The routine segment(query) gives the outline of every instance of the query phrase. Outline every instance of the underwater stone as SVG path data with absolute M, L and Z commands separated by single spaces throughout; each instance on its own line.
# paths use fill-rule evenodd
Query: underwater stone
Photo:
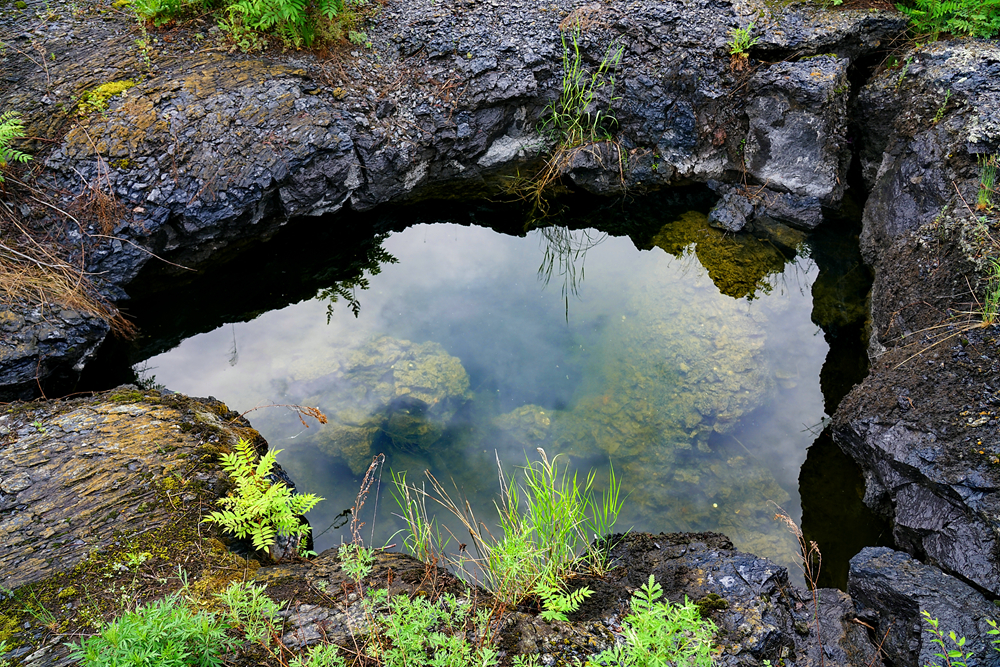
M 355 350 L 331 349 L 327 355 L 296 364 L 288 386 L 291 400 L 318 405 L 331 421 L 319 431 L 316 443 L 323 452 L 344 459 L 355 474 L 362 474 L 370 464 L 376 442 L 404 451 L 426 452 L 437 443 L 457 409 L 471 397 L 468 376 L 459 359 L 448 354 L 439 343 L 417 343 L 378 335 Z

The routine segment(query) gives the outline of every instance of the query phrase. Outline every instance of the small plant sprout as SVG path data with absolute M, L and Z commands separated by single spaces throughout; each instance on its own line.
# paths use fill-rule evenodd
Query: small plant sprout
M 936 125 L 938 123 L 942 120 L 948 104 L 950 98 L 951 92 L 950 87 L 946 92 L 944 99 L 941 105 L 937 110 L 933 119 L 932 123 Z
M 997 318 L 1000 313 L 1000 260 L 993 258 L 990 261 L 986 292 L 982 308 L 982 321 L 984 326 L 992 325 L 996 322 Z
M 221 455 L 223 467 L 229 473 L 236 486 L 235 492 L 217 502 L 225 509 L 210 513 L 203 521 L 217 524 L 240 539 L 250 537 L 254 548 L 260 550 L 266 549 L 275 544 L 277 534 L 302 539 L 308 535 L 310 527 L 298 518 L 324 499 L 311 494 L 295 494 L 282 482 L 272 482 L 269 477 L 276 462 L 276 456 L 281 450 L 268 451 L 259 461 L 253 446 L 248 440 L 240 439 L 234 453 Z
M 731 58 L 730 66 L 733 71 L 742 71 L 747 65 L 749 58 L 749 49 L 759 41 L 759 37 L 752 37 L 752 33 L 754 26 L 752 22 L 744 28 L 735 28 L 730 31 L 730 40 L 727 44 Z
M 980 170 L 979 189 L 977 194 L 976 209 L 980 211 L 992 208 L 993 203 L 992 198 L 996 191 L 996 179 L 998 167 L 1000 164 L 1000 155 L 994 154 L 990 155 L 980 155 L 978 161 Z

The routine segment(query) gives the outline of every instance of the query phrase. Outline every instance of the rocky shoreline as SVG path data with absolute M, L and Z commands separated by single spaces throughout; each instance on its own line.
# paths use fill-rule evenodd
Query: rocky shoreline
M 766 218 L 808 229 L 840 205 L 855 158 L 867 196 L 861 248 L 876 277 L 871 298 L 870 374 L 842 403 L 831 424 L 836 442 L 864 469 L 867 504 L 890 520 L 898 552 L 866 549 L 851 562 L 850 600 L 833 591 L 823 595 L 824 635 L 842 637 L 842 654 L 803 643 L 811 631 L 796 625 L 805 593 L 769 594 L 764 585 L 788 590 L 775 565 L 757 564 L 773 574 L 747 589 L 784 619 L 754 625 L 722 655 L 726 664 L 805 661 L 869 666 L 874 645 L 892 665 L 924 665 L 933 651 L 918 611 L 929 610 L 946 627 L 983 639 L 980 620 L 1000 593 L 1000 439 L 997 424 L 1000 384 L 994 329 L 953 315 L 978 309 L 997 214 L 973 209 L 979 184 L 978 157 L 1000 150 L 1000 48 L 988 41 L 938 42 L 901 54 L 898 69 L 874 68 L 906 21 L 893 12 L 740 2 L 574 4 L 567 1 L 544 7 L 456 1 L 388 4 L 370 32 L 374 49 L 327 61 L 295 54 L 265 58 L 226 55 L 187 29 L 161 34 L 147 62 L 134 43 L 134 27 L 118 13 L 83 15 L 35 2 L 0 19 L 15 45 L 0 61 L 9 85 L 0 95 L 0 108 L 22 110 L 32 136 L 59 138 L 41 177 L 67 208 L 90 186 L 111 188 L 127 212 L 105 236 L 94 224 L 66 237 L 86 250 L 87 266 L 108 298 L 121 302 L 183 282 L 187 268 L 201 270 L 309 215 L 337 222 L 337 213 L 452 193 L 493 193 L 501 176 L 539 161 L 550 148 L 533 130 L 543 107 L 558 95 L 560 24 L 579 22 L 581 50 L 595 63 L 616 39 L 626 46 L 615 94 L 622 98 L 614 141 L 574 155 L 563 174 L 575 187 L 602 195 L 704 182 L 721 197 L 712 219 L 730 231 Z M 31 398 L 48 382 L 77 375 L 108 333 L 106 326 L 68 309 L 49 315 L 12 307 L 0 312 L 0 399 Z M 0 542 L 24 548 L 48 529 L 25 528 L 22 479 L 16 452 L 48 445 L 53 433 L 74 433 L 57 402 L 9 407 L 0 435 Z M 125 97 L 112 99 L 106 112 L 78 118 L 72 109 L 82 90 L 119 79 L 138 82 Z M 730 30 L 753 20 L 761 36 L 750 71 L 733 71 L 724 47 Z M 10 635 L 32 650 L 12 656 L 26 664 L 51 664 L 51 633 L 15 630 L 32 620 L 5 616 Z M 702 545 L 722 559 L 683 568 L 739 568 L 721 536 L 662 539 Z M 85 548 L 72 540 L 60 546 L 63 569 L 77 568 Z M 43 69 L 19 55 L 37 42 L 54 56 Z M 295 617 L 303 628 L 317 622 L 317 605 Z M 18 567 L 11 560 L 2 585 L 16 589 L 29 581 L 8 579 Z M 635 536 L 633 559 L 656 537 Z M 750 607 L 728 621 L 739 635 Z M 96 411 L 109 421 L 114 394 Z M 732 598 L 733 590 L 691 588 Z M 219 493 L 208 480 L 198 493 Z M 977 643 L 983 661 L 993 653 Z

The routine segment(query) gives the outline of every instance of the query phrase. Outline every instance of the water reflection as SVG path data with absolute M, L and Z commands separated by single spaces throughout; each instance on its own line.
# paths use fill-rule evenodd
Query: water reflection
M 271 402 L 317 405 L 330 417 L 330 424 L 308 428 L 283 411 L 255 411 L 253 422 L 274 447 L 284 449 L 281 461 L 302 489 L 330 499 L 311 513 L 319 550 L 340 542 L 337 515 L 353 504 L 359 478 L 375 453 L 384 452 L 391 467 L 418 479 L 427 467 L 441 480 L 453 480 L 474 505 L 489 512 L 496 489 L 496 455 L 507 466 L 519 465 L 539 446 L 606 480 L 611 460 L 629 495 L 620 526 L 648 530 L 723 530 L 743 548 L 792 566 L 796 543 L 774 519 L 768 501 L 777 502 L 797 516 L 797 474 L 813 436 L 806 429 L 824 416 L 818 375 L 828 346 L 811 318 L 810 288 L 819 272 L 800 236 L 777 237 L 775 232 L 733 238 L 707 227 L 703 211 L 646 221 L 649 232 L 630 222 L 643 251 L 628 238 L 593 231 L 537 230 L 522 238 L 460 225 L 416 225 L 370 244 L 364 274 L 336 283 L 358 300 L 352 288 L 365 286 L 364 309 L 330 309 L 328 289 L 311 299 L 191 338 L 149 362 L 164 385 L 190 394 L 219 396 L 240 411 Z M 380 544 L 398 528 L 382 498 L 378 517 L 366 517 Z M 538 265 L 564 281 L 561 291 L 539 280 Z M 568 295 L 576 295 L 572 318 L 567 317 Z M 230 351 L 238 350 L 239 364 L 229 365 Z
M 569 316 L 569 296 L 579 296 L 579 288 L 585 276 L 585 261 L 587 251 L 604 241 L 608 234 L 589 229 L 573 230 L 566 227 L 556 226 L 539 228 L 538 232 L 543 240 L 544 255 L 537 274 L 545 286 L 549 285 L 554 274 L 562 278 L 561 294 L 565 304 L 565 316 L 568 323 Z
M 331 286 L 322 288 L 317 295 L 317 299 L 328 302 L 326 313 L 328 325 L 333 315 L 334 307 L 342 299 L 356 318 L 359 316 L 361 307 L 357 292 L 361 290 L 367 290 L 370 286 L 370 278 L 379 275 L 384 264 L 394 264 L 399 261 L 381 246 L 389 234 L 384 233 L 375 236 L 368 248 L 367 254 L 352 265 L 350 277 L 334 282 Z

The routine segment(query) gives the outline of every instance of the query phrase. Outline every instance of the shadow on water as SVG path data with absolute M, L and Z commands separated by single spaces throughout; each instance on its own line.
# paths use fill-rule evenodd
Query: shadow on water
M 135 342 L 106 344 L 83 383 L 92 389 L 136 380 L 132 365 L 165 352 L 202 333 L 224 339 L 225 365 L 242 373 L 271 363 L 266 349 L 286 346 L 286 338 L 254 346 L 236 330 L 303 302 L 318 303 L 327 325 L 348 315 L 363 321 L 391 316 L 406 320 L 404 329 L 356 343 L 314 337 L 305 358 L 286 362 L 263 384 L 284 401 L 325 405 L 333 420 L 323 431 L 269 436 L 273 446 L 295 451 L 283 464 L 306 491 L 337 478 L 342 489 L 328 507 L 309 514 L 319 534 L 352 500 L 350 489 L 375 449 L 386 450 L 395 469 L 428 467 L 489 507 L 495 488 L 495 449 L 515 465 L 537 446 L 571 455 L 577 468 L 614 466 L 636 483 L 623 522 L 645 530 L 722 530 L 743 546 L 791 564 L 786 537 L 776 536 L 765 502 L 801 494 L 803 530 L 824 549 L 826 585 L 845 586 L 847 559 L 863 545 L 879 542 L 881 531 L 855 494 L 859 477 L 823 436 L 812 445 L 800 474 L 798 467 L 810 436 L 787 437 L 807 426 L 787 409 L 818 372 L 822 396 L 810 410 L 830 414 L 848 389 L 865 375 L 863 333 L 870 276 L 860 261 L 855 230 L 838 220 L 809 235 L 774 223 L 733 235 L 707 226 L 705 215 L 713 196 L 694 187 L 625 201 L 574 195 L 537 234 L 541 259 L 536 282 L 560 284 L 560 326 L 554 326 L 544 293 L 525 301 L 500 301 L 496 307 L 518 309 L 500 316 L 482 305 L 479 293 L 453 288 L 455 302 L 439 305 L 436 293 L 412 289 L 398 296 L 382 294 L 379 274 L 407 268 L 392 244 L 396 232 L 436 223 L 489 228 L 504 235 L 525 237 L 531 226 L 525 207 L 489 202 L 434 202 L 291 222 L 273 238 L 226 263 L 202 268 L 191 282 L 163 289 L 154 266 L 129 288 L 134 298 L 128 309 L 143 331 Z M 811 285 L 812 321 L 799 323 L 793 335 L 805 341 L 818 325 L 829 348 L 821 369 L 807 354 L 767 340 L 767 327 L 781 328 L 788 305 L 767 300 L 771 294 L 807 294 Z M 595 304 L 586 256 L 611 251 L 628 290 Z M 628 275 L 629 262 L 647 262 L 659 249 L 674 258 L 644 278 Z M 208 383 L 185 388 L 172 368 L 171 390 L 211 392 L 230 402 L 234 390 Z M 639 254 L 634 260 L 603 247 L 606 238 L 627 236 Z M 283 417 L 257 412 L 253 423 L 264 432 L 289 428 Z M 321 547 L 340 540 L 336 528 L 316 543 Z
M 827 415 L 832 415 L 841 401 L 856 383 L 860 383 L 868 373 L 867 340 L 868 296 L 873 277 L 861 258 L 858 236 L 860 232 L 860 210 L 855 210 L 853 216 L 833 220 L 813 234 L 813 255 L 821 269 L 812 289 L 813 299 L 812 319 L 822 330 L 830 348 L 819 375 Z M 860 468 L 836 444 L 826 428 L 809 448 L 799 476 L 802 516 L 801 526 L 806 539 L 817 543 L 824 557 L 818 585 L 846 590 L 850 559 L 865 546 L 893 546 L 890 526 L 886 520 L 876 515 L 863 504 L 865 485 Z

